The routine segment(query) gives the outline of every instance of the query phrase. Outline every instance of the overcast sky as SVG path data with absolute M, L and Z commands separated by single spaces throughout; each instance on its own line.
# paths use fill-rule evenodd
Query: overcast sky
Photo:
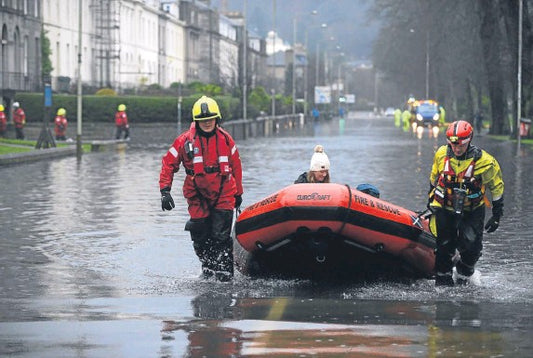
M 367 11 L 371 4 L 372 0 L 226 0 L 229 11 L 243 11 L 244 2 L 247 1 L 247 11 L 248 27 L 259 35 L 266 36 L 267 32 L 272 30 L 275 20 L 277 33 L 286 41 L 292 43 L 293 33 L 293 17 L 297 18 L 297 42 L 304 43 L 306 28 L 308 32 L 309 47 L 314 46 L 316 39 L 328 43 L 331 49 L 336 49 L 338 45 L 341 51 L 356 58 L 369 58 L 371 54 L 371 47 L 378 30 L 378 24 L 369 20 Z M 212 5 L 221 9 L 223 0 L 212 0 Z M 274 1 L 276 5 L 276 17 L 273 16 Z M 316 10 L 317 15 L 312 15 L 313 10 Z M 327 24 L 326 28 L 321 27 L 321 24 Z

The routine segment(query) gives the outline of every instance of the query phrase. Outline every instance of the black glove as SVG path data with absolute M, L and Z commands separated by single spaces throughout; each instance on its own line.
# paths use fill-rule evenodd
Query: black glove
M 235 203 L 234 207 L 237 208 L 239 208 L 241 206 L 242 202 L 242 196 L 240 195 L 235 195 Z
M 430 184 L 430 188 L 428 192 L 428 196 L 427 209 L 433 213 L 434 209 L 429 205 L 433 202 L 435 193 L 434 195 L 435 188 L 434 186 Z
M 162 210 L 172 210 L 175 206 L 175 204 L 172 197 L 170 193 L 170 188 L 168 187 L 164 187 L 166 188 L 161 189 L 161 200 Z
M 503 214 L 503 197 L 496 201 L 493 201 L 492 215 L 485 226 L 485 230 L 486 229 L 488 233 L 494 232 L 499 226 L 499 222 L 501 217 Z

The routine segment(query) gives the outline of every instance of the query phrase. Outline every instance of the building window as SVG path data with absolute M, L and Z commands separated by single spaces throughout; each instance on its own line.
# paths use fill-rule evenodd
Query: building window
M 15 29 L 14 38 L 14 55 L 13 59 L 14 67 L 14 72 L 19 73 L 21 72 L 21 53 L 22 49 L 21 48 L 20 37 L 20 33 L 18 27 Z
M 71 62 L 72 61 L 68 60 L 66 62 L 66 72 L 63 74 L 69 76 L 71 75 L 71 71 L 70 66 Z M 66 44 L 66 55 L 67 59 L 69 59 L 73 58 L 70 53 L 70 44 Z
M 28 75 L 29 49 L 29 41 L 27 36 L 24 37 L 23 50 L 23 60 L 22 67 L 23 65 L 22 71 L 25 77 L 26 76 Z
M 60 42 L 56 42 L 56 51 L 55 55 L 56 59 L 56 65 L 54 70 L 55 70 L 56 75 L 60 74 L 61 67 L 60 64 L 61 53 L 60 48 Z
M 34 51 L 32 55 L 32 58 L 36 59 L 40 58 L 40 45 L 41 41 L 40 37 L 36 37 L 35 40 L 35 44 Z M 40 61 L 36 60 L 34 60 L 34 63 L 35 69 L 33 73 L 33 76 L 35 76 L 40 73 Z

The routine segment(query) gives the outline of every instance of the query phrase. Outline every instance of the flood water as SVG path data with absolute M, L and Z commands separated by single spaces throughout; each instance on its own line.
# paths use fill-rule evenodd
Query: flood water
M 424 279 L 410 282 L 337 283 L 330 285 L 308 281 L 252 280 L 239 274 L 231 284 L 200 280 L 200 267 L 187 232 L 182 229 L 189 216 L 181 194 L 182 172 L 177 174 L 172 192 L 177 207 L 171 212 L 161 212 L 158 181 L 161 158 L 173 140 L 177 130 L 168 125 L 146 126 L 132 124 L 132 138 L 126 150 L 85 154 L 80 161 L 73 157 L 0 168 L 0 356 L 14 357 L 354 357 L 533 357 L 533 270 L 531 249 L 533 245 L 533 206 L 530 201 L 533 167 L 533 153 L 524 147 L 518 157 L 515 143 L 496 141 L 478 134 L 473 142 L 495 156 L 502 166 L 505 184 L 505 213 L 498 231 L 485 235 L 483 256 L 478 264 L 477 285 L 435 289 L 433 281 Z M 417 138 L 394 127 L 391 120 L 361 114 L 350 116 L 343 124 L 336 120 L 311 126 L 305 133 L 237 141 L 244 167 L 244 207 L 288 185 L 308 168 L 314 145 L 322 144 L 330 158 L 332 181 L 353 186 L 366 181 L 379 187 L 383 199 L 412 210 L 424 210 L 433 153 L 445 138 Z

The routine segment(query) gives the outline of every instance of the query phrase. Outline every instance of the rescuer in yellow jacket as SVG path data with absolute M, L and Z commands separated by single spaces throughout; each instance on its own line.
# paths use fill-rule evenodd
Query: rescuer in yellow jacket
M 440 126 L 444 126 L 446 122 L 445 118 L 446 114 L 445 108 L 441 105 L 439 107 L 439 115 L 440 113 L 439 120 L 439 124 Z
M 401 121 L 402 111 L 398 108 L 397 107 L 394 111 L 394 122 L 396 127 L 400 127 L 401 125 Z
M 405 109 L 402 113 L 402 127 L 403 131 L 407 132 L 410 130 L 411 116 L 411 112 L 407 109 Z
M 457 276 L 455 284 L 465 284 L 475 271 L 474 267 L 481 255 L 485 212 L 485 190 L 489 188 L 492 198 L 492 216 L 484 227 L 489 233 L 494 231 L 498 228 L 500 219 L 503 214 L 503 202 L 504 184 L 500 167 L 496 159 L 485 151 L 471 144 L 473 129 L 470 123 L 461 120 L 450 124 L 446 132 L 448 144 L 440 147 L 435 154 L 430 177 L 430 187 L 428 207 L 435 215 L 437 236 L 436 260 L 435 265 L 436 285 L 454 286 L 453 273 L 453 258 L 457 249 L 460 254 L 460 258 L 456 263 Z

